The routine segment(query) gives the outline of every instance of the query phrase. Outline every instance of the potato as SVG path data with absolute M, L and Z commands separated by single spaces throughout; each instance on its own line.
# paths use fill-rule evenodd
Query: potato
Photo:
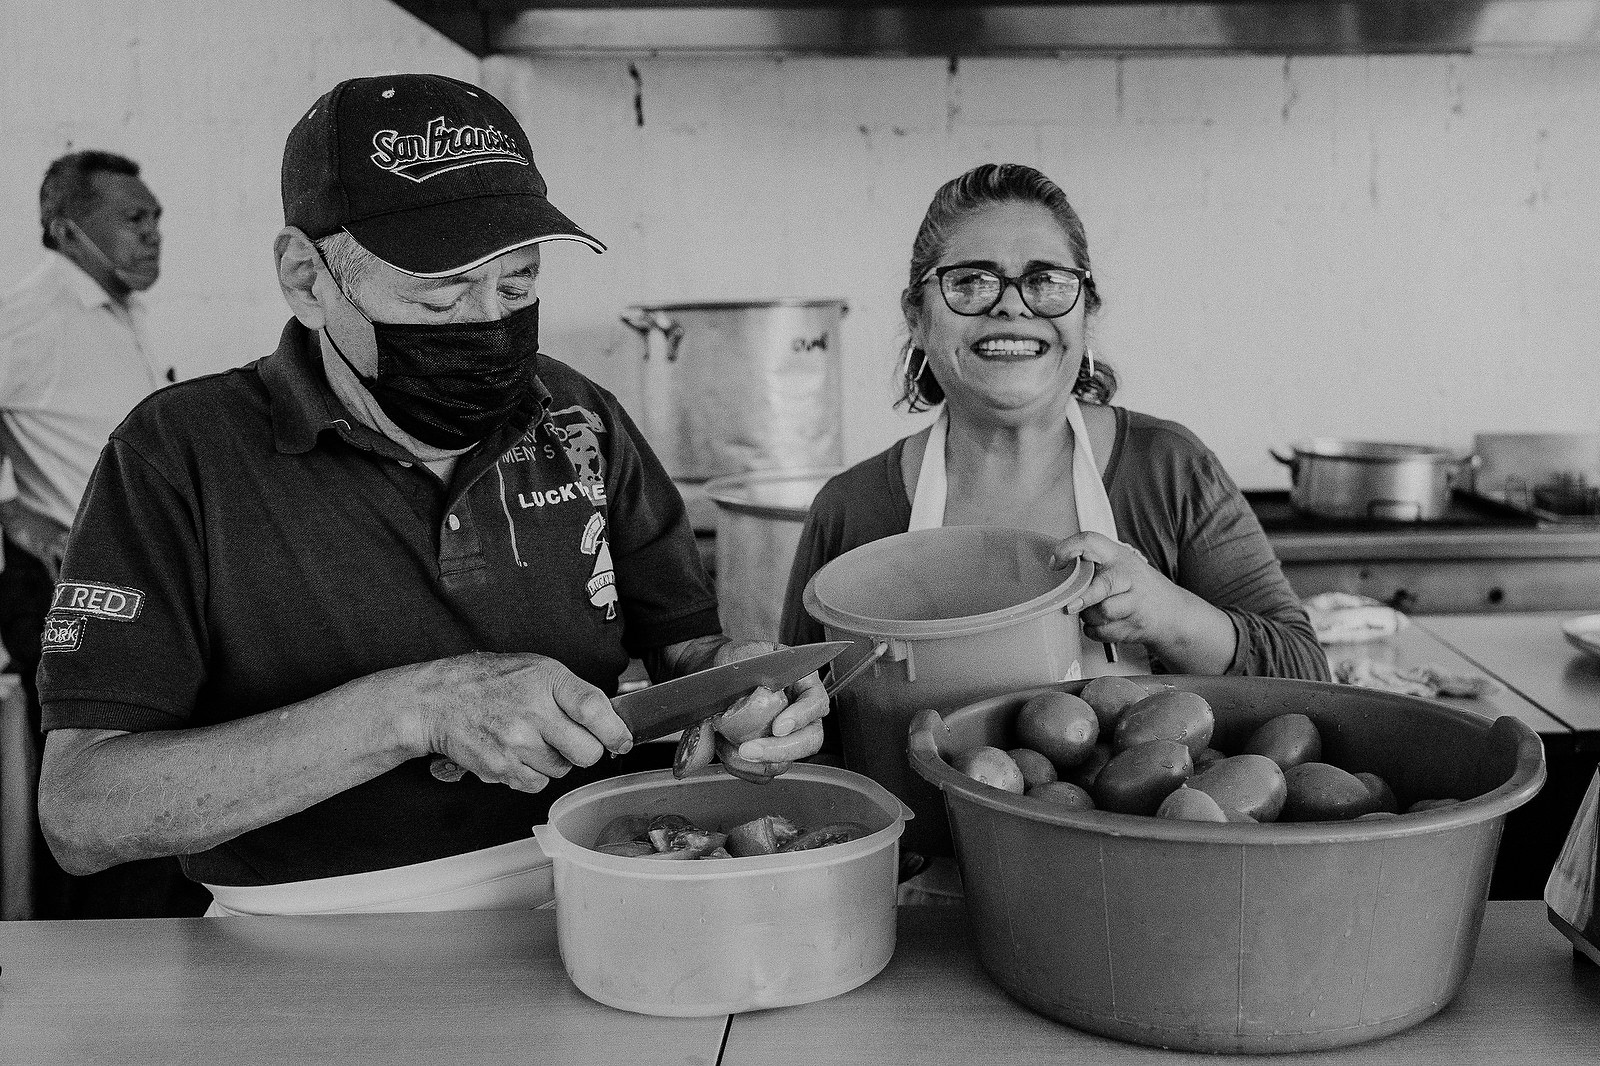
M 727 834 L 697 828 L 695 829 L 681 830 L 670 835 L 667 841 L 667 847 L 661 850 L 673 851 L 686 850 L 692 852 L 695 857 L 702 857 L 725 846 Z
M 1077 765 L 1087 758 L 1099 735 L 1099 721 L 1090 706 L 1077 696 L 1058 691 L 1050 691 L 1031 697 L 1018 711 L 1013 727 L 1020 745 L 1044 754 L 1059 770 Z
M 649 843 L 633 840 L 622 841 L 603 844 L 596 844 L 593 849 L 600 852 L 617 856 L 633 858 L 646 856 L 655 852 L 654 847 Z
M 1216 723 L 1209 703 L 1203 697 L 1191 692 L 1174 690 L 1152 694 L 1126 708 L 1118 719 L 1112 738 L 1113 751 L 1120 752 L 1152 740 L 1171 740 L 1184 743 L 1193 755 L 1203 751 L 1209 744 Z
M 1017 765 L 1023 776 L 1025 789 L 1031 789 L 1039 785 L 1057 781 L 1059 776 L 1054 764 L 1044 755 L 1031 748 L 1011 748 L 1007 753 Z
M 811 830 L 802 829 L 785 816 L 769 814 L 742 823 L 725 832 L 694 826 L 680 815 L 669 813 L 647 819 L 642 816 L 620 816 L 606 827 L 616 836 L 636 825 L 648 826 L 648 841 L 627 840 L 594 846 L 594 850 L 617 856 L 669 861 L 742 858 L 809 850 L 855 840 L 871 834 L 870 826 L 854 821 L 833 822 Z
M 778 849 L 778 854 L 806 851 L 848 842 L 869 834 L 868 828 L 860 823 L 849 821 L 833 823 L 808 831 Z
M 1080 696 L 1095 712 L 1102 732 L 1109 733 L 1126 707 L 1143 699 L 1150 694 L 1143 687 L 1123 676 L 1114 674 L 1096 677 L 1090 680 L 1080 692 Z
M 1167 796 L 1156 811 L 1157 816 L 1170 819 L 1215 822 L 1227 822 L 1229 818 L 1217 801 L 1208 794 L 1192 788 L 1181 786 Z
M 1021 794 L 1025 791 L 1024 779 L 1021 770 L 1005 751 L 991 746 L 979 746 L 958 755 L 954 765 L 955 769 L 976 781 L 1004 791 Z
M 1062 780 L 1091 792 L 1099 773 L 1110 760 L 1113 754 L 1109 743 L 1101 742 L 1095 745 L 1085 760 L 1070 768 L 1061 776 Z
M 1192 773 L 1192 758 L 1188 747 L 1179 741 L 1159 739 L 1141 744 L 1114 755 L 1097 777 L 1092 795 L 1099 809 L 1121 813 L 1151 815 L 1155 813 L 1163 800 Z
M 1223 752 L 1208 746 L 1193 757 L 1195 772 L 1200 773 L 1227 757 Z
M 1096 808 L 1090 793 L 1080 787 L 1063 781 L 1055 781 L 1029 788 L 1025 794 L 1029 798 L 1039 799 L 1070 810 L 1091 810 Z
M 1378 775 L 1368 772 L 1359 772 L 1352 775 L 1364 783 L 1373 794 L 1378 802 L 1377 812 L 1397 813 L 1399 809 L 1397 798 L 1391 787 Z
M 772 721 L 787 705 L 787 697 L 782 690 L 773 690 L 758 686 L 751 692 L 735 701 L 717 720 L 716 730 L 736 747 L 749 740 L 768 735 Z
M 715 754 L 714 740 L 717 720 L 713 717 L 683 730 L 674 755 L 673 768 L 674 777 L 681 779 L 690 773 L 710 766 Z
M 1257 754 L 1269 757 L 1283 770 L 1302 763 L 1321 760 L 1322 744 L 1320 734 L 1314 722 L 1305 714 L 1289 713 L 1269 719 L 1254 730 L 1241 749 L 1241 753 Z
M 1222 759 L 1185 782 L 1188 787 L 1207 793 L 1226 811 L 1236 811 L 1256 821 L 1271 822 L 1279 817 L 1286 800 L 1287 788 L 1283 771 L 1270 758 L 1255 754 L 1245 754 Z
M 1305 762 L 1283 771 L 1288 791 L 1281 818 L 1286 821 L 1336 821 L 1351 820 L 1378 809 L 1378 799 L 1365 783 L 1341 768 L 1323 762 Z
M 772 854 L 801 834 L 801 830 L 788 819 L 777 815 L 766 815 L 738 825 L 729 830 L 724 846 L 732 857 Z
M 621 815 L 608 822 L 597 837 L 593 846 L 597 849 L 604 848 L 610 845 L 647 840 L 650 827 L 650 819 L 642 815 Z

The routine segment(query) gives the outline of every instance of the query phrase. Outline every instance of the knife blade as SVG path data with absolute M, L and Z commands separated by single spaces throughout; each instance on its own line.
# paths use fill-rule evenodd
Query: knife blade
M 849 641 L 836 641 L 791 647 L 707 669 L 617 696 L 611 704 L 638 742 L 659 738 L 692 726 L 723 709 L 729 701 L 759 686 L 774 689 L 786 687 L 830 662 L 853 644 Z

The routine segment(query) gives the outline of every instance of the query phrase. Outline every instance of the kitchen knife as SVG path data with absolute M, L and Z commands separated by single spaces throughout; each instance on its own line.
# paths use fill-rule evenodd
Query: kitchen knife
M 683 730 L 724 709 L 725 704 L 759 686 L 775 689 L 783 688 L 821 668 L 851 646 L 851 641 L 834 641 L 786 648 L 701 671 L 620 695 L 612 700 L 613 708 L 628 727 L 636 743 L 651 740 Z M 459 780 L 467 771 L 440 754 L 430 761 L 431 776 L 448 783 Z
M 612 702 L 614 710 L 629 728 L 637 743 L 676 733 L 722 711 L 727 703 L 759 686 L 774 690 L 784 688 L 826 665 L 853 644 L 849 641 L 836 641 L 790 647 L 704 670 L 617 696 Z

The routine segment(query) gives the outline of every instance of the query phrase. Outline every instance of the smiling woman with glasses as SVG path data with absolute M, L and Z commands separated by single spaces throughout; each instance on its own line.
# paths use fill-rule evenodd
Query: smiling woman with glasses
M 801 595 L 808 579 L 828 561 L 861 544 L 910 529 L 963 524 L 1017 527 L 1054 535 L 1056 564 L 1065 571 L 1080 557 L 1094 564 L 1095 577 L 1077 604 L 1085 636 L 1083 674 L 1154 672 L 1263 675 L 1328 679 L 1326 658 L 1253 513 L 1215 455 L 1183 426 L 1111 405 L 1118 377 L 1091 349 L 1092 322 L 1101 305 L 1082 221 L 1062 190 L 1039 170 L 1016 164 L 983 164 L 938 190 L 915 237 L 902 305 L 908 333 L 900 358 L 902 402 L 912 411 L 940 409 L 934 423 L 829 481 L 812 503 L 792 568 L 781 636 L 790 645 L 824 639 L 823 629 L 803 609 Z M 1143 376 L 1159 389 L 1162 353 L 1140 353 Z M 939 880 L 937 862 L 918 881 Z M 936 884 L 908 898 L 939 896 Z

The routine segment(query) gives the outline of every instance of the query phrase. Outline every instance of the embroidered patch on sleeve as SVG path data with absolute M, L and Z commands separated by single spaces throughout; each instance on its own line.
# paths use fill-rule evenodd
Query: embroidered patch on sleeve
M 61 582 L 56 587 L 52 604 L 52 613 L 65 612 L 126 622 L 134 621 L 141 613 L 144 593 L 137 590 L 89 582 Z
M 81 645 L 84 629 L 88 619 L 86 615 L 64 615 L 53 611 L 46 616 L 41 639 L 41 653 L 76 651 Z

